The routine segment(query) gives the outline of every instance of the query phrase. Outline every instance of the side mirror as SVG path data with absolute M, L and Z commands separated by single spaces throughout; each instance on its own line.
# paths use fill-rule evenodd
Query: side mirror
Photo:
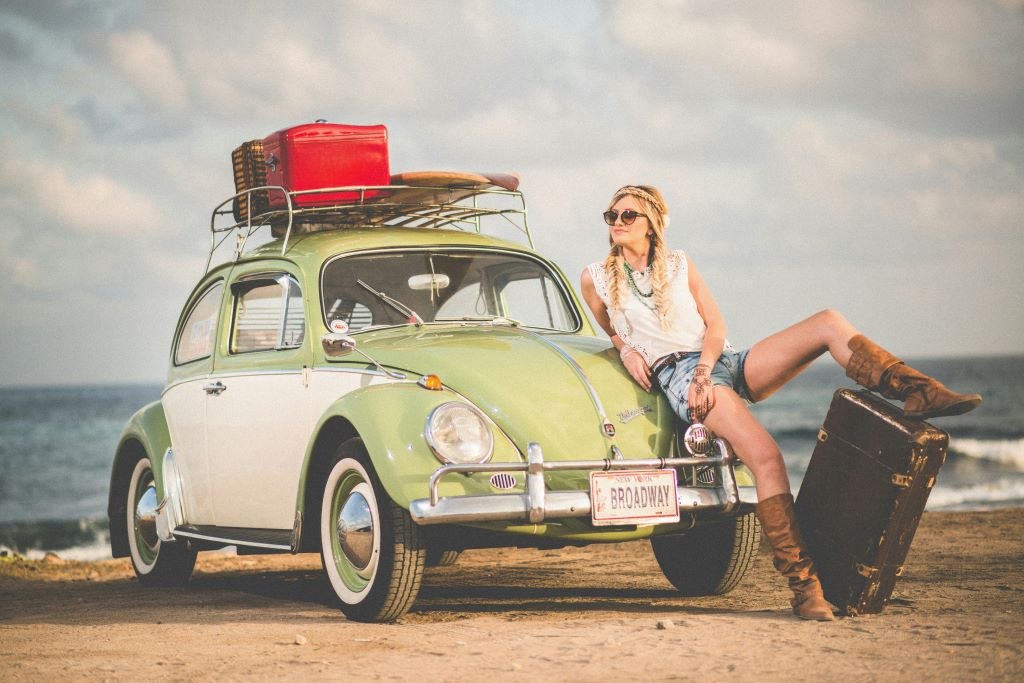
M 326 354 L 330 357 L 341 357 L 347 355 L 356 349 L 356 340 L 350 336 L 338 333 L 331 332 L 324 335 L 322 339 L 322 346 Z

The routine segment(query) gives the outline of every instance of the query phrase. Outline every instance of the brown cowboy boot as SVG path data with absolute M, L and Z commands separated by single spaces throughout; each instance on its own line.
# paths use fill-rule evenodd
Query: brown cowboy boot
M 824 621 L 833 620 L 833 612 L 824 597 L 814 564 L 809 556 L 799 530 L 792 495 L 788 493 L 773 496 L 757 503 L 757 514 L 761 522 L 763 532 L 770 542 L 773 552 L 773 564 L 778 571 L 787 578 L 794 597 L 791 602 L 794 614 L 802 619 Z
M 904 362 L 862 335 L 856 335 L 847 343 L 853 354 L 846 368 L 847 376 L 868 389 L 879 392 L 885 397 L 904 401 L 904 415 L 913 418 L 927 418 L 962 414 L 978 406 L 983 401 L 979 394 L 962 394 L 954 392 L 938 381 L 908 366 Z

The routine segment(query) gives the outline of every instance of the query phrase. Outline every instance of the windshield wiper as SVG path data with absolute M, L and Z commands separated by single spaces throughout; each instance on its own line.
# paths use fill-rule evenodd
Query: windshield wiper
M 380 291 L 376 290 L 361 279 L 357 279 L 357 283 L 385 303 L 407 317 L 408 321 L 413 323 L 418 327 L 424 325 L 424 320 L 413 310 L 404 304 L 397 300 Z
M 491 315 L 476 315 L 472 316 L 440 317 L 435 317 L 434 322 L 483 322 L 495 325 L 507 325 L 516 327 L 523 326 L 521 321 L 503 316 Z

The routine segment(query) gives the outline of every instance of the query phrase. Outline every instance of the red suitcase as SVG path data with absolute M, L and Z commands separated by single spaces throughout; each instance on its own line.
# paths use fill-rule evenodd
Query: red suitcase
M 263 140 L 267 185 L 281 186 L 292 192 L 323 188 L 350 186 L 387 186 L 390 182 L 387 130 L 384 125 L 360 126 L 319 122 L 292 127 L 274 133 Z M 293 204 L 300 207 L 319 206 L 357 201 L 361 197 L 358 191 L 298 195 L 293 198 Z M 286 199 L 280 192 L 269 192 L 270 208 L 281 209 L 286 207 Z M 368 191 L 363 196 L 367 198 L 378 196 L 381 192 Z

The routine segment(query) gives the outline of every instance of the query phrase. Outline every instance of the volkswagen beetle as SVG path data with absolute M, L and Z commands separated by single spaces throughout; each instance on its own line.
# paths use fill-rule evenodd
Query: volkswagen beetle
M 627 374 L 606 339 L 596 336 L 571 285 L 557 267 L 534 250 L 516 177 L 450 173 L 402 175 L 397 184 L 349 192 L 358 199 L 301 203 L 282 187 L 256 188 L 284 195 L 279 209 L 237 219 L 239 193 L 213 211 L 208 267 L 186 300 L 172 340 L 167 381 L 159 400 L 138 410 L 125 427 L 114 457 L 108 502 L 113 556 L 129 557 L 141 584 L 160 586 L 187 582 L 199 551 L 236 546 L 239 553 L 317 552 L 343 613 L 358 621 L 393 621 L 411 609 L 425 566 L 453 563 L 465 549 L 502 546 L 545 548 L 649 539 L 666 578 L 685 595 L 718 594 L 736 587 L 756 551 L 759 537 L 752 478 L 723 441 L 697 429 L 683 438 L 663 397 L 642 391 Z

